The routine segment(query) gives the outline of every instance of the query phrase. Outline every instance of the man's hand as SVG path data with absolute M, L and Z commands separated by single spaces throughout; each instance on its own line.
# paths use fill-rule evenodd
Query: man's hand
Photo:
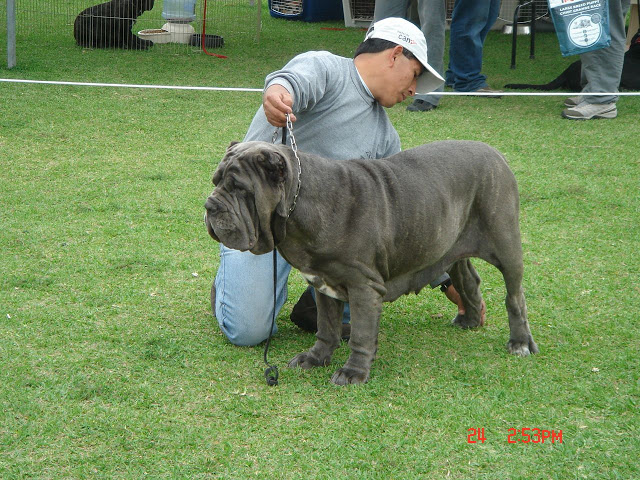
M 266 117 L 269 123 L 276 127 L 282 127 L 286 126 L 286 114 L 289 114 L 291 122 L 295 122 L 297 118 L 293 114 L 292 105 L 293 107 L 293 98 L 286 88 L 280 85 L 276 84 L 269 87 L 263 94 L 263 106 Z

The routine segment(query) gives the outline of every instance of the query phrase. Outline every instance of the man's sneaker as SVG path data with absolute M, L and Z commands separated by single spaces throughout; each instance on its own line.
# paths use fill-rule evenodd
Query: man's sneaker
M 307 288 L 298 301 L 294 306 L 290 315 L 290 320 L 296 325 L 303 330 L 314 333 L 317 331 L 317 307 L 310 288 Z
M 430 111 L 436 109 L 438 105 L 434 105 L 422 99 L 416 99 L 407 107 L 407 111 L 421 111 L 419 112 Z
M 567 119 L 576 120 L 586 120 L 602 118 L 609 119 L 615 118 L 617 115 L 616 103 L 596 104 L 582 103 L 577 106 L 567 109 L 562 112 L 562 116 Z
M 317 308 L 316 303 L 311 292 L 311 287 L 308 287 L 294 306 L 290 316 L 291 321 L 300 328 L 305 331 L 314 333 L 317 332 Z M 351 325 L 342 323 L 341 338 L 344 340 L 348 340 L 351 332 Z
M 566 99 L 565 98 L 564 105 L 569 108 L 574 107 L 578 105 L 583 102 L 583 97 L 581 96 L 573 96 L 575 97 L 570 97 Z

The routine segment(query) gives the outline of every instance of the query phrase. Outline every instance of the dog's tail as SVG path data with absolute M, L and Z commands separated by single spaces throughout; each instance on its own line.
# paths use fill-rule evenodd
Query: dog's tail
M 518 89 L 531 89 L 549 91 L 561 88 L 568 88 L 574 91 L 579 91 L 581 88 L 580 84 L 581 66 L 581 61 L 579 60 L 569 65 L 557 78 L 546 84 L 509 84 L 505 85 L 505 88 Z

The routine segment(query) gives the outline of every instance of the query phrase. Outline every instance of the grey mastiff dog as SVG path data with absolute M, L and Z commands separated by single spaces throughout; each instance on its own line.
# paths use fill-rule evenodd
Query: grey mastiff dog
M 262 142 L 231 143 L 213 176 L 214 190 L 206 202 L 205 222 L 210 236 L 230 248 L 261 254 L 277 249 L 288 262 L 300 271 L 317 292 L 318 325 L 317 340 L 311 349 L 294 357 L 288 365 L 306 369 L 328 365 L 341 340 L 341 321 L 344 302 L 349 302 L 351 311 L 350 355 L 345 365 L 334 373 L 332 382 L 339 385 L 366 382 L 376 353 L 382 303 L 395 300 L 402 295 L 418 291 L 447 270 L 467 312 L 454 318 L 454 325 L 466 328 L 479 326 L 482 299 L 479 287 L 480 279 L 468 257 L 478 257 L 496 266 L 504 276 L 510 337 L 507 347 L 512 354 L 524 356 L 539 352 L 529 329 L 522 285 L 523 263 L 519 226 L 519 199 L 516 181 L 502 154 L 484 143 L 467 141 L 441 141 L 414 148 L 385 159 L 336 161 L 298 152 L 299 160 L 290 147 Z

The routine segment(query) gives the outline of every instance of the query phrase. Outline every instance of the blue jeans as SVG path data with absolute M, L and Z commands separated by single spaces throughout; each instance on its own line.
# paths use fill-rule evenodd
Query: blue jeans
M 450 29 L 449 67 L 446 73 L 446 84 L 452 86 L 456 91 L 465 92 L 472 92 L 487 86 L 486 76 L 481 74 L 483 54 L 483 47 L 487 34 L 497 19 L 500 8 L 501 0 L 456 0 L 454 7 Z
M 216 294 L 215 315 L 222 331 L 233 344 L 241 346 L 257 345 L 268 338 L 272 322 L 273 306 L 273 254 L 255 255 L 248 252 L 242 252 L 228 248 L 220 244 L 220 265 L 215 280 Z M 276 310 L 276 317 L 287 298 L 287 281 L 291 266 L 277 253 Z M 273 334 L 277 331 L 278 326 L 274 325 Z
M 228 248 L 220 244 L 220 264 L 215 280 L 216 294 L 215 315 L 222 331 L 231 343 L 240 346 L 250 346 L 259 344 L 267 339 L 272 322 L 273 306 L 273 253 L 255 255 L 249 252 L 242 252 Z M 292 267 L 277 253 L 276 302 L 276 317 L 287 299 L 287 280 Z M 348 304 L 345 304 L 344 323 L 348 323 L 350 319 Z M 277 325 L 274 325 L 273 333 L 277 333 Z

